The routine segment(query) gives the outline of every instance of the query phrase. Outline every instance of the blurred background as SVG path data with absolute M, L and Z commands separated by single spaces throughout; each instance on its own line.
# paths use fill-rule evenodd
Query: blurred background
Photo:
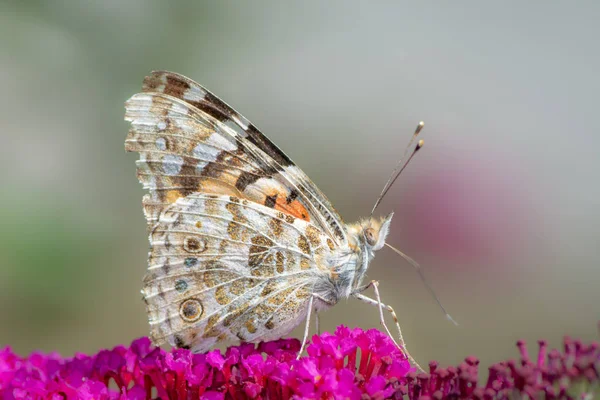
M 447 366 L 475 354 L 486 364 L 517 355 L 515 340 L 547 338 L 555 347 L 566 333 L 587 340 L 597 339 L 596 323 L 600 318 L 599 262 L 600 178 L 598 101 L 600 60 L 598 48 L 600 4 L 592 2 L 415 2 L 307 1 L 284 4 L 276 1 L 107 1 L 0 1 L 0 184 L 0 346 L 10 345 L 23 355 L 37 349 L 71 355 L 76 351 L 95 352 L 149 333 L 140 291 L 148 247 L 141 202 L 143 191 L 135 176 L 136 154 L 125 154 L 124 141 L 129 125 L 123 121 L 125 99 L 139 91 L 143 77 L 153 69 L 168 69 L 182 73 L 203 84 L 252 121 L 314 179 L 348 222 L 366 216 L 420 119 L 425 121 L 425 146 L 379 207 L 380 214 L 396 211 L 389 241 L 420 262 L 445 306 L 460 324 L 458 328 L 447 322 L 412 268 L 389 250 L 381 250 L 369 271 L 369 279 L 380 279 L 382 298 L 396 309 L 411 353 L 423 363 L 435 358 Z M 341 325 L 379 327 L 376 309 L 349 299 L 321 316 L 325 330 Z

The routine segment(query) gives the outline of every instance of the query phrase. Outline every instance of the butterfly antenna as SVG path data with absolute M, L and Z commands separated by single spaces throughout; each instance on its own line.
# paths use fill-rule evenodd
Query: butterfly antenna
M 414 133 L 403 154 L 387 181 L 373 208 L 371 212 L 371 217 L 378 206 L 388 191 L 402 172 L 406 167 L 417 152 L 424 145 L 424 141 L 422 140 L 419 141 L 407 161 L 404 164 L 403 161 L 408 153 L 409 150 L 424 126 L 424 122 L 422 120 L 417 126 Z
M 418 273 L 422 281 L 445 315 L 447 319 L 457 326 L 458 324 L 445 309 L 441 302 L 426 278 L 420 265 L 414 260 L 403 252 L 385 242 L 385 245 L 402 257 L 410 264 L 413 266 Z

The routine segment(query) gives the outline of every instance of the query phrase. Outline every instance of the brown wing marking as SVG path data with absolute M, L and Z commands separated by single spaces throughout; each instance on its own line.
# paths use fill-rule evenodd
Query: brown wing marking
M 309 216 L 309 220 L 321 227 L 321 229 L 340 245 L 346 242 L 346 235 L 343 221 L 326 197 L 306 175 L 302 170 L 295 166 L 291 159 L 284 153 L 263 134 L 248 120 L 202 86 L 187 77 L 169 71 L 153 71 L 144 81 L 143 90 L 146 92 L 167 94 L 178 98 L 230 128 L 241 147 L 254 159 L 258 161 L 263 172 L 280 182 L 287 188 L 287 196 L 298 197 L 298 206 L 291 207 L 296 210 L 302 206 Z M 301 217 L 302 212 L 292 211 L 292 216 Z

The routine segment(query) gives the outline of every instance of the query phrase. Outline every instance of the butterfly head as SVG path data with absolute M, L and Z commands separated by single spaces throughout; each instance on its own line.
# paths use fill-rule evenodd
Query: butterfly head
M 364 245 L 368 250 L 375 251 L 380 250 L 385 245 L 385 241 L 388 235 L 393 214 L 391 213 L 383 218 L 370 218 L 367 225 L 363 227 L 363 239 Z
M 368 267 L 376 252 L 384 247 L 389 230 L 393 213 L 381 218 L 371 217 L 355 223 L 347 225 L 347 229 L 349 241 L 349 249 L 350 253 L 342 254 L 339 270 L 339 279 L 338 284 L 340 292 L 339 297 L 348 297 L 352 292 L 360 287 L 367 271 Z M 352 257 L 347 258 L 348 254 Z
M 372 256 L 374 251 L 380 250 L 385 245 L 385 241 L 388 235 L 393 214 L 391 213 L 384 217 L 372 217 L 355 224 L 349 226 L 349 232 L 357 249 Z

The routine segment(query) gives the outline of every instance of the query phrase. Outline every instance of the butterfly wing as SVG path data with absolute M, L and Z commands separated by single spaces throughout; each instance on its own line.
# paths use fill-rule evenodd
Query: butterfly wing
M 299 167 L 249 121 L 196 82 L 179 74 L 165 71 L 155 71 L 144 79 L 143 93 L 133 96 L 126 104 L 127 111 L 126 118 L 132 122 L 132 129 L 126 143 L 126 150 L 141 152 L 142 158 L 138 163 L 141 174 L 140 179 L 152 191 L 146 207 L 154 222 L 160 211 L 159 203 L 171 202 L 192 192 L 214 192 L 239 196 L 303 219 L 310 221 L 339 245 L 347 243 L 343 220 L 326 197 Z
M 178 200 L 162 213 L 150 236 L 151 250 L 148 273 L 145 278 L 143 292 L 149 315 L 152 339 L 158 344 L 167 342 L 178 347 L 192 348 L 196 352 L 208 350 L 217 342 L 229 339 L 255 341 L 281 337 L 298 325 L 306 316 L 308 302 L 314 286 L 321 278 L 329 276 L 329 270 L 324 268 L 322 258 L 328 256 L 333 248 L 331 239 L 311 223 L 265 206 L 232 196 L 194 193 Z
M 182 76 L 166 72 L 157 72 L 146 78 L 143 93 L 136 94 L 126 102 L 126 118 L 132 125 L 126 141 L 126 150 L 139 152 L 138 177 L 150 193 L 144 197 L 144 209 L 150 231 L 151 253 L 143 291 L 151 323 L 151 335 L 157 344 L 168 342 L 179 347 L 190 347 L 197 351 L 207 350 L 218 341 L 235 338 L 250 341 L 281 337 L 303 320 L 310 295 L 315 284 L 329 283 L 331 271 L 322 260 L 346 239 L 341 219 L 321 192 L 285 155 L 244 118 L 196 83 Z

